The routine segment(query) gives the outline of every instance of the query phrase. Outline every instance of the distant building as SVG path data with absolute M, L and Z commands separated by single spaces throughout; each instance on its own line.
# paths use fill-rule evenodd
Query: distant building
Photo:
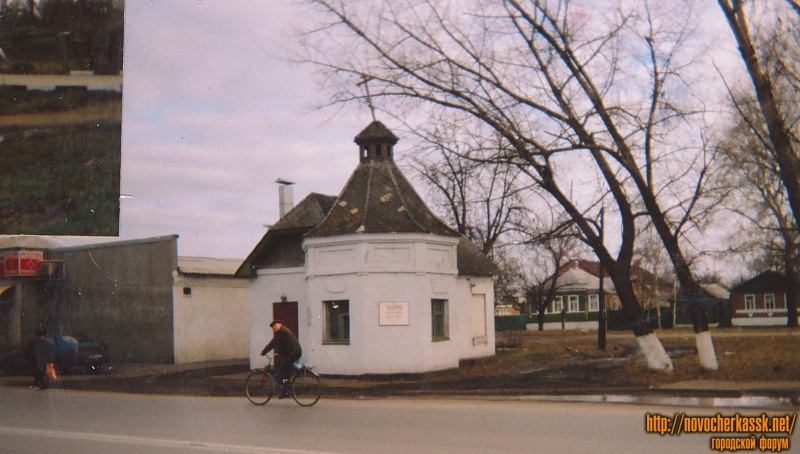
M 787 316 L 786 295 L 788 287 L 783 274 L 771 271 L 766 271 L 732 288 L 730 294 L 732 315 L 731 320 L 733 326 L 766 326 L 787 325 Z
M 359 163 L 338 197 L 311 193 L 270 228 L 239 269 L 237 275 L 251 277 L 251 367 L 262 366 L 266 360 L 258 354 L 271 337 L 270 320 L 279 318 L 297 334 L 303 349 L 303 362 L 313 364 L 321 373 L 349 375 L 425 372 L 457 367 L 460 360 L 494 355 L 494 301 L 493 284 L 494 264 L 463 237 L 433 215 L 393 161 L 396 136 L 377 120 L 357 135 Z
M 545 310 L 545 329 L 561 329 L 563 320 L 565 329 L 597 329 L 600 303 L 599 295 L 601 270 L 599 262 L 583 260 L 572 260 L 557 271 L 554 276 L 544 282 L 547 289 L 555 278 L 556 288 L 554 299 Z M 669 307 L 669 299 L 674 295 L 674 287 L 671 282 L 657 278 L 650 272 L 637 265 L 632 265 L 631 272 L 634 291 L 645 309 L 656 309 Z M 614 284 L 608 276 L 604 275 L 603 279 L 605 310 L 614 311 L 623 309 L 616 294 Z M 533 314 L 538 314 L 537 308 L 531 306 Z

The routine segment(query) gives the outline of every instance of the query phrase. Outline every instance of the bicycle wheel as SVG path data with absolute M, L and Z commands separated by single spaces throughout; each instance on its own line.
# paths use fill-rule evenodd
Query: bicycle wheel
M 310 370 L 305 369 L 298 372 L 293 377 L 291 386 L 293 398 L 299 405 L 308 407 L 314 405 L 319 399 L 321 395 L 321 382 L 318 376 Z
M 245 389 L 248 400 L 255 405 L 265 405 L 272 397 L 276 386 L 275 379 L 269 374 L 262 371 L 252 371 L 249 375 L 245 383 Z

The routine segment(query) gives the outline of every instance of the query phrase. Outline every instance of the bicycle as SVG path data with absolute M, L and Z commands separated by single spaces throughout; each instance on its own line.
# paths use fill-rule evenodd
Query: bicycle
M 313 406 L 320 399 L 322 386 L 319 376 L 314 373 L 309 366 L 296 361 L 292 366 L 292 373 L 289 386 L 291 391 L 291 395 L 298 404 L 305 407 Z M 255 405 L 264 405 L 269 402 L 279 387 L 275 375 L 275 369 L 271 357 L 267 367 L 253 370 L 248 376 L 245 383 L 245 389 L 248 400 Z

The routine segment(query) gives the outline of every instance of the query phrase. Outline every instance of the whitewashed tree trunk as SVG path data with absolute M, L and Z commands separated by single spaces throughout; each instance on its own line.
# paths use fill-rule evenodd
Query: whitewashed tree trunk
M 646 335 L 636 337 L 642 352 L 647 361 L 649 370 L 662 371 L 666 372 L 673 371 L 673 365 L 671 360 L 660 341 L 654 333 L 650 333 Z
M 696 333 L 696 343 L 701 364 L 701 367 L 707 370 L 718 370 L 719 368 L 710 331 L 704 331 L 702 332 Z

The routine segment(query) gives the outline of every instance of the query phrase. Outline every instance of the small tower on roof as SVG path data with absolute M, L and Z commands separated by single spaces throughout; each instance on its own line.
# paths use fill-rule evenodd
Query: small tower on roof
M 355 137 L 354 142 L 359 145 L 359 154 L 361 163 L 365 163 L 375 161 L 393 161 L 393 146 L 400 140 L 383 124 L 377 120 L 372 122 Z

